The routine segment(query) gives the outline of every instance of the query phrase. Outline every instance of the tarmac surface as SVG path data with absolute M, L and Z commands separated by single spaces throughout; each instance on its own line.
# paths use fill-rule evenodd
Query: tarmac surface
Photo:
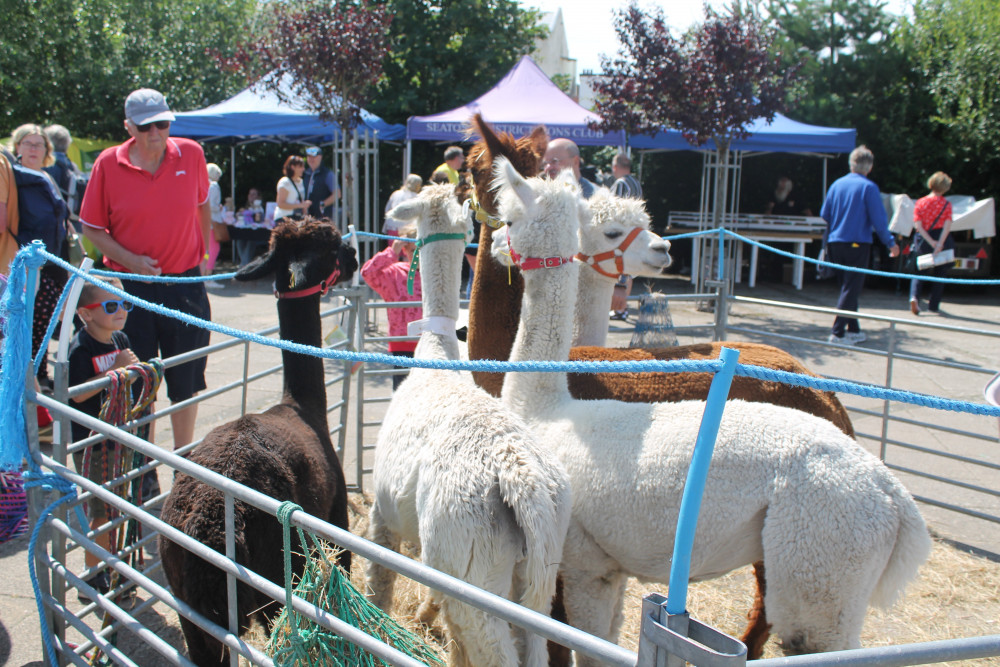
M 800 292 L 788 284 L 760 282 L 753 289 L 737 284 L 735 295 L 777 303 L 735 302 L 728 313 L 728 326 L 740 328 L 728 338 L 770 343 L 789 351 L 817 374 L 883 386 L 890 376 L 894 388 L 963 401 L 983 403 L 981 389 L 1000 364 L 1000 289 L 947 287 L 940 317 L 914 316 L 909 312 L 905 289 L 884 280 L 866 289 L 861 298 L 861 313 L 882 319 L 861 322 L 869 340 L 854 348 L 824 346 L 832 319 L 829 314 L 780 307 L 776 303 L 832 307 L 837 302 L 834 284 L 810 282 Z M 937 507 L 938 503 L 950 503 L 995 517 L 1000 515 L 999 496 L 969 490 L 970 486 L 995 491 L 1000 487 L 1000 450 L 997 446 L 998 419 L 896 403 L 891 404 L 891 414 L 903 420 L 889 425 L 888 440 L 946 452 L 951 458 L 934 457 L 922 450 L 889 444 L 886 456 L 890 465 L 933 472 L 936 476 L 960 480 L 959 487 L 919 474 L 899 473 L 914 496 L 931 500 L 920 505 L 933 531 L 953 541 L 979 550 L 987 557 L 1000 562 L 1000 524 Z M 27 534 L 0 547 L 0 665 L 43 665 L 39 625 L 27 564 Z M 268 284 L 261 281 L 247 284 L 227 283 L 223 289 L 209 291 L 214 321 L 253 332 L 276 323 L 274 300 Z M 884 400 L 839 394 L 849 410 L 861 443 L 878 454 Z M 679 344 L 711 341 L 713 313 L 700 311 L 692 301 L 675 301 L 669 306 L 673 327 L 681 328 Z M 196 438 L 239 415 L 242 397 L 238 390 L 217 395 L 200 405 Z M 242 379 L 244 348 L 241 344 L 210 357 L 207 382 L 210 388 Z M 246 397 L 247 411 L 256 411 L 274 403 L 280 397 L 281 373 L 249 386 Z M 637 280 L 632 292 L 658 291 L 668 294 L 690 294 L 690 283 L 684 278 L 674 276 L 655 281 Z M 158 604 L 151 626 L 175 646 L 183 647 L 172 610 Z M 609 346 L 627 346 L 633 334 L 637 309 L 633 303 L 630 322 L 610 322 Z M 251 374 L 281 364 L 277 350 L 255 346 L 249 362 Z M 353 398 L 348 418 L 348 456 L 344 463 L 349 483 L 356 483 L 353 447 L 357 437 Z M 392 388 L 389 376 L 368 376 L 364 388 L 365 397 L 389 397 Z M 169 449 L 173 442 L 167 419 L 158 425 L 155 442 Z M 884 353 L 892 341 L 896 352 L 911 356 L 915 361 L 897 360 L 888 370 Z M 366 406 L 365 421 L 377 421 L 385 403 Z M 78 571 L 82 557 L 75 551 L 69 562 Z M 160 478 L 165 490 L 169 484 L 170 471 L 161 470 Z M 363 435 L 364 442 L 374 442 L 375 431 L 369 427 Z M 385 314 L 378 314 L 373 324 L 385 327 Z M 981 437 L 971 438 L 953 431 L 972 431 Z M 70 593 L 70 608 L 76 608 L 75 591 Z M 928 429 L 926 424 L 938 424 L 948 430 Z M 985 465 L 968 465 L 966 459 L 982 461 Z M 687 326 L 702 326 L 699 331 L 685 331 Z M 213 344 L 226 337 L 212 334 Z M 976 334 L 964 333 L 957 328 L 976 330 Z

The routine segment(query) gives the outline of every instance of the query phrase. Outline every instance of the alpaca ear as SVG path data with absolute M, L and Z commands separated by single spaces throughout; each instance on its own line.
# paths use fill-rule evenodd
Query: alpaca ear
M 561 182 L 572 191 L 579 196 L 582 193 L 578 182 L 572 170 L 570 169 L 563 169 L 558 175 L 557 180 Z
M 534 128 L 529 136 L 532 151 L 540 160 L 547 150 L 549 139 L 545 126 L 539 125 Z
M 500 190 L 505 187 L 511 189 L 521 201 L 526 208 L 530 207 L 534 200 L 534 194 L 530 187 L 521 175 L 517 171 L 508 159 L 504 157 L 498 157 L 494 163 L 494 172 L 495 176 L 493 184 L 494 189 Z
M 245 266 L 239 269 L 234 277 L 236 280 L 243 281 L 254 280 L 274 274 L 273 261 L 274 254 L 273 250 L 269 250 L 266 254 L 253 260 Z
M 342 284 L 349 281 L 357 270 L 359 266 L 356 256 L 356 251 L 352 246 L 344 244 L 338 250 L 338 262 L 340 270 L 340 274 L 335 284 Z
M 410 221 L 417 219 L 423 214 L 426 208 L 426 202 L 422 199 L 418 198 L 414 198 L 400 204 L 393 208 L 388 214 L 395 219 Z

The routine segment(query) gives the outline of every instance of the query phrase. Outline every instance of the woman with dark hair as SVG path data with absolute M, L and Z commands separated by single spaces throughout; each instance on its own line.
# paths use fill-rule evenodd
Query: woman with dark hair
M 914 210 L 914 240 L 911 246 L 911 253 L 916 257 L 929 253 L 936 256 L 943 251 L 954 248 L 954 240 L 950 233 L 952 222 L 952 206 L 943 195 L 951 188 L 952 180 L 948 175 L 940 171 L 935 173 L 926 181 L 930 193 L 917 201 Z M 914 276 L 911 280 L 910 291 L 910 310 L 915 315 L 919 315 L 922 309 L 919 299 L 920 295 L 920 279 Z M 936 281 L 931 283 L 931 287 L 928 310 L 933 313 L 938 313 L 944 284 Z M 929 271 L 934 277 L 944 277 L 951 267 L 950 263 L 936 263 Z
M 303 177 L 306 165 L 304 158 L 297 155 L 292 155 L 287 158 L 283 166 L 284 176 L 278 181 L 277 188 L 276 209 L 274 215 L 275 222 L 285 217 L 302 218 L 308 210 L 311 204 L 310 200 L 305 199 Z

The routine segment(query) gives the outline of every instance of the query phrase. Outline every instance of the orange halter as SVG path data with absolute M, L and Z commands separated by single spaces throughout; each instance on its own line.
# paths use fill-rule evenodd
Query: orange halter
M 613 279 L 618 279 L 624 272 L 624 263 L 622 257 L 630 245 L 641 232 L 643 228 L 637 227 L 630 232 L 619 246 L 612 250 L 596 255 L 590 256 L 579 253 L 574 257 L 589 266 L 599 273 Z M 599 264 L 612 258 L 615 260 L 616 274 L 609 273 L 601 268 Z

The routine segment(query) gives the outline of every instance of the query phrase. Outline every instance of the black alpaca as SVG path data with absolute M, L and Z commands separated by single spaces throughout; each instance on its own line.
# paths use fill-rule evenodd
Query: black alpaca
M 323 361 L 316 357 L 283 351 L 284 380 L 282 401 L 261 414 L 250 414 L 212 430 L 189 456 L 191 461 L 276 499 L 293 501 L 309 513 L 346 530 L 348 526 L 347 492 L 343 472 L 329 436 Z M 339 232 L 328 220 L 280 223 L 272 234 L 269 252 L 240 270 L 235 277 L 242 281 L 274 276 L 281 339 L 317 347 L 321 345 L 320 297 L 334 283 L 349 279 L 358 268 L 353 248 L 342 244 Z M 221 627 L 228 627 L 225 573 L 162 536 L 159 541 L 164 571 L 174 594 Z M 225 552 L 224 495 L 188 475 L 177 474 L 173 489 L 164 506 L 162 520 L 221 553 Z M 284 585 L 281 525 L 274 517 L 238 500 L 235 504 L 236 561 L 277 584 Z M 200 666 L 229 664 L 228 648 L 182 616 L 180 620 L 191 660 Z M 254 618 L 269 624 L 283 606 L 250 586 L 237 583 L 239 633 L 244 634 Z M 293 574 L 300 575 L 306 563 L 296 537 L 293 543 Z M 350 552 L 342 552 L 339 564 L 350 572 Z

